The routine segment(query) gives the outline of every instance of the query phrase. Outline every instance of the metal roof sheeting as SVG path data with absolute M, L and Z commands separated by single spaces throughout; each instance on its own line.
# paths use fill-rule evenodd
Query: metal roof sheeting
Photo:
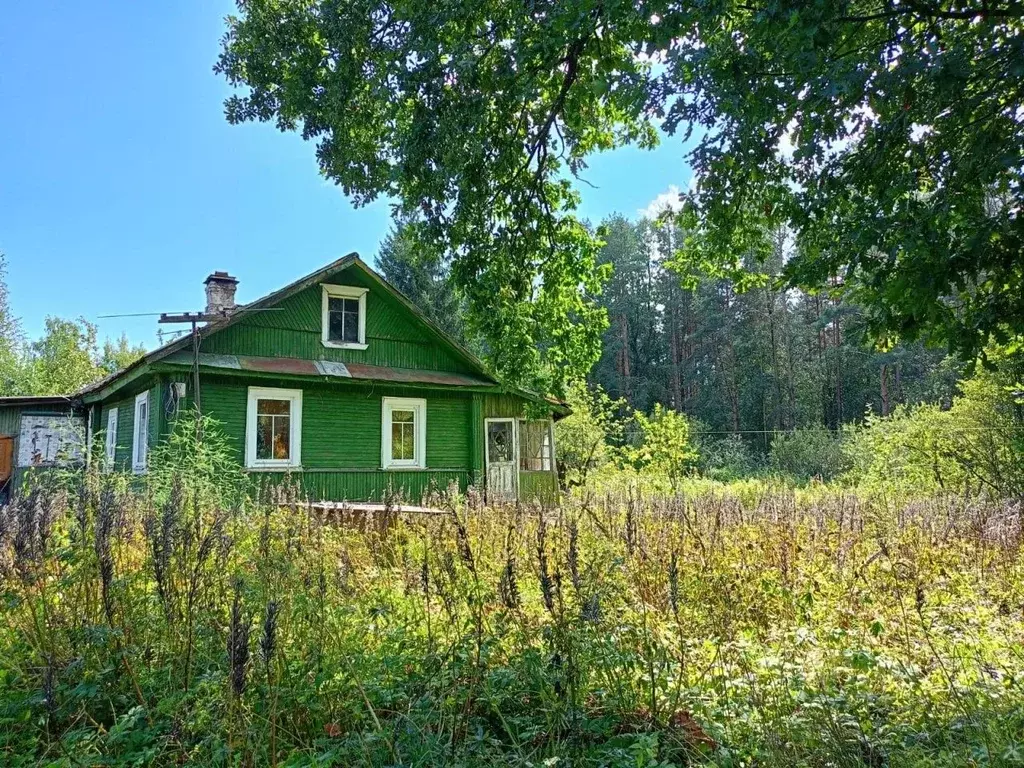
M 293 358 L 276 358 L 200 353 L 199 362 L 203 367 L 286 375 L 317 376 L 400 383 L 435 384 L 443 386 L 454 386 L 493 387 L 494 383 L 485 379 L 459 373 L 378 366 L 322 360 L 309 360 Z M 168 357 L 165 362 L 191 366 L 193 358 L 190 352 L 179 352 Z

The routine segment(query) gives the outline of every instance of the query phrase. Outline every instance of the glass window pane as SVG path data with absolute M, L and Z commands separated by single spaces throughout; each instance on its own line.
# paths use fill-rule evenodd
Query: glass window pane
M 402 431 L 402 424 L 393 421 L 391 429 L 391 458 L 394 460 L 401 460 L 404 458 L 403 454 Z
M 414 424 L 410 423 L 402 424 L 403 434 L 403 459 L 411 461 L 415 459 L 415 429 Z
M 273 422 L 273 417 L 268 415 L 258 415 L 257 419 L 256 436 L 256 458 L 262 460 L 267 460 L 272 458 L 271 448 L 272 444 Z
M 417 459 L 416 452 L 416 412 L 413 410 L 401 409 L 390 410 L 391 430 L 391 460 L 412 462 Z
M 488 427 L 488 454 L 490 462 L 507 462 L 513 460 L 512 451 L 512 427 L 510 422 L 503 421 L 499 422 L 489 422 Z
M 332 341 L 342 341 L 344 333 L 344 313 L 340 312 L 330 311 L 329 317 L 328 339 Z
M 415 461 L 415 424 L 411 422 L 399 421 L 393 419 L 391 429 L 392 440 L 391 445 L 391 456 L 394 461 Z
M 551 469 L 550 456 L 550 434 L 547 422 L 521 422 L 520 427 L 520 461 L 521 469 L 525 471 L 546 471 Z
M 147 450 L 148 428 L 148 404 L 145 400 L 138 403 L 136 410 L 136 419 L 135 463 L 142 465 L 145 461 Z
M 291 403 L 289 400 L 267 399 L 259 399 L 257 403 L 257 413 L 263 415 L 286 415 L 290 414 L 290 407 Z
M 287 460 L 290 456 L 290 416 L 273 416 L 273 458 L 281 460 Z
M 335 297 L 328 297 L 328 340 L 349 343 L 359 343 L 359 309 L 360 303 L 359 299 Z
M 352 312 L 343 312 L 344 323 L 341 337 L 343 341 L 356 344 L 359 340 L 359 316 L 358 311 Z

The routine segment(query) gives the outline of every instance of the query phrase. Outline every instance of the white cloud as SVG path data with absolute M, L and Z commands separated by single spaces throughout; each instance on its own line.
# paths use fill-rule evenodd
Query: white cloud
M 682 204 L 680 197 L 681 191 L 677 185 L 671 184 L 666 191 L 659 194 L 644 208 L 638 210 L 638 214 L 645 218 L 654 219 L 669 209 L 673 211 L 681 210 Z

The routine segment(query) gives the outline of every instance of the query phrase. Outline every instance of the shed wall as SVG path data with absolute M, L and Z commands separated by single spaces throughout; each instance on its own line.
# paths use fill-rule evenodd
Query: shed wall
M 7 435 L 13 437 L 13 471 L 11 479 L 11 489 L 16 491 L 22 487 L 29 474 L 39 472 L 46 472 L 47 468 L 27 468 L 18 466 L 18 459 L 20 447 L 19 440 L 22 416 L 28 414 L 46 414 L 69 415 L 72 411 L 69 405 L 55 406 L 34 405 L 20 406 L 7 406 L 0 406 L 0 435 Z

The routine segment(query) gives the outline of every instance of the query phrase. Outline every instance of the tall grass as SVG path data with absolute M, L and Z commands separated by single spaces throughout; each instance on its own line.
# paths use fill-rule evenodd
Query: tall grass
M 24 497 L 0 514 L 0 765 L 472 765 L 745 766 L 1018 765 L 1024 763 L 1024 582 L 1020 507 L 944 496 L 894 508 L 839 493 L 800 498 L 778 487 L 740 496 L 708 487 L 694 495 L 648 496 L 639 488 L 568 500 L 558 509 L 484 506 L 476 495 L 438 494 L 438 515 L 323 513 L 289 487 L 243 493 L 235 475 L 176 470 L 178 456 L 139 486 L 120 476 L 82 472 Z

